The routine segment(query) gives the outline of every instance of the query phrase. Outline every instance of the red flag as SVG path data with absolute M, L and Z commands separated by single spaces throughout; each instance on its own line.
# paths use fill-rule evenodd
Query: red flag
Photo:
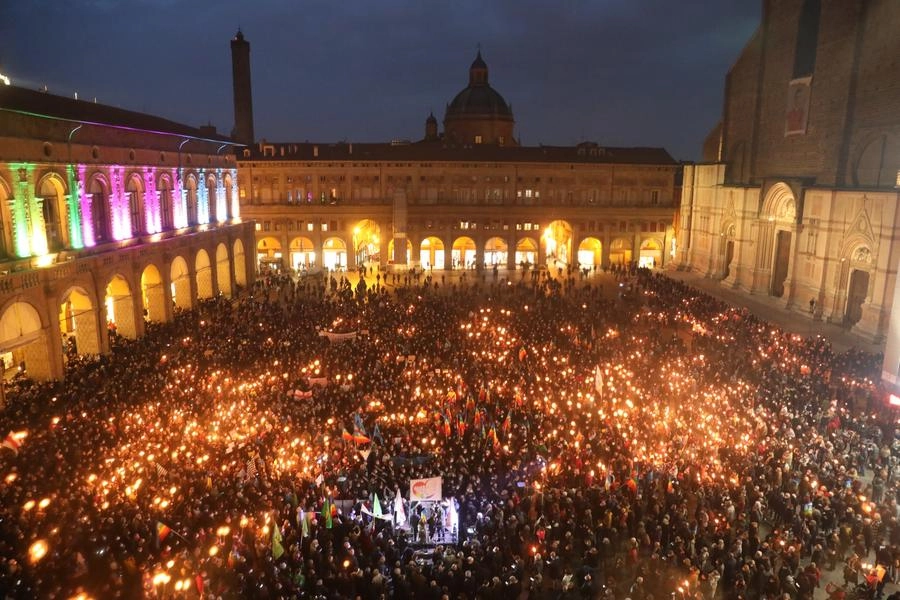
M 353 441 L 357 444 L 368 443 L 372 441 L 367 436 L 361 435 L 354 435 L 356 436 L 351 436 Z
M 203 597 L 204 583 L 203 577 L 198 573 L 195 577 L 195 581 L 198 593 L 201 598 Z
M 157 537 L 158 543 L 162 543 L 166 538 L 172 531 L 170 527 L 159 521 L 157 521 L 156 524 Z
M 342 434 L 342 440 L 350 442 L 354 441 L 354 436 L 349 433 L 346 429 L 343 429 Z
M 527 351 L 523 346 L 519 351 L 518 356 L 519 362 L 524 361 L 527 355 Z

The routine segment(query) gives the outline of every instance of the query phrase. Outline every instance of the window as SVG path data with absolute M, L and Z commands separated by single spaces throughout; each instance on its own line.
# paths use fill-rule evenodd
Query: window
M 140 200 L 140 194 L 139 190 L 136 189 L 128 191 L 128 196 L 132 235 L 134 235 L 143 232 L 143 213 Z
M 482 139 L 483 139 L 481 135 L 475 135 L 474 139 L 474 143 L 477 144 L 482 144 Z
M 307 222 L 307 231 L 309 232 L 313 232 L 314 230 L 314 224 L 313 222 L 309 222 L 308 224 Z
M 795 51 L 793 77 L 795 79 L 812 75 L 815 67 L 817 45 L 821 6 L 820 0 L 805 0 L 801 12 L 799 21 Z
M 321 225 L 321 231 L 323 232 L 327 232 L 328 230 L 328 223 L 324 222 L 322 222 Z
M 162 179 L 158 188 L 159 199 L 160 203 L 161 227 L 164 231 L 172 228 L 171 193 L 168 187 L 169 183 L 167 179 Z M 241 189 L 241 193 L 245 190 Z
M 263 231 L 268 232 L 271 230 L 271 222 L 267 221 L 266 220 L 263 224 Z
M 652 190 L 650 194 L 650 198 L 651 204 L 655 204 L 654 205 L 658 204 L 659 200 L 659 191 L 657 190 Z
M 498 143 L 499 145 L 503 145 L 505 143 L 505 139 L 504 136 L 498 136 Z

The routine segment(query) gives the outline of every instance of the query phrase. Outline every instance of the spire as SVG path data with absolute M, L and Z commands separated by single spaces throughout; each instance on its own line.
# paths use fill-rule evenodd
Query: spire
M 483 85 L 487 85 L 488 81 L 488 68 L 482 57 L 479 44 L 477 55 L 470 67 L 470 77 L 469 84 L 470 86 Z

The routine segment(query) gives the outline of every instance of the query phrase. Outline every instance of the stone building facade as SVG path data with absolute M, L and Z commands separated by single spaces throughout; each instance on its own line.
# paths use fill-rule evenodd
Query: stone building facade
M 674 265 L 698 271 L 746 294 L 776 297 L 784 310 L 845 325 L 874 342 L 884 341 L 888 336 L 895 295 L 897 265 L 900 254 L 900 111 L 900 65 L 896 35 L 900 22 L 900 5 L 889 0 L 764 0 L 761 24 L 727 75 L 722 119 L 704 144 L 704 163 L 685 167 L 679 244 Z
M 220 293 L 229 296 L 254 281 L 253 226 L 241 222 L 236 168 L 230 141 L 209 131 L 195 129 L 152 116 L 0 84 L 0 354 L 6 368 L 23 364 L 29 375 L 38 379 L 61 378 L 67 355 L 107 353 L 111 332 L 127 337 L 141 336 L 148 321 L 169 321 L 176 310 L 190 310 L 200 300 Z
M 433 114 L 426 120 L 423 140 L 372 144 L 258 143 L 242 150 L 237 159 L 242 215 L 256 222 L 257 255 L 262 262 L 298 269 L 353 269 L 363 263 L 402 268 L 453 269 L 534 267 L 544 265 L 589 268 L 636 262 L 660 267 L 669 260 L 675 233 L 673 218 L 678 203 L 680 165 L 662 148 L 611 148 L 588 142 L 569 147 L 522 147 L 513 135 L 514 122 L 511 109 L 502 96 L 488 84 L 488 68 L 480 53 L 470 67 L 469 84 L 448 104 L 442 133 Z

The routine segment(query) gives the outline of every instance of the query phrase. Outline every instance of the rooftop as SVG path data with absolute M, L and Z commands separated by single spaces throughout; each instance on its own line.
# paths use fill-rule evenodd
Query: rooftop
M 231 142 L 231 138 L 165 119 L 160 117 L 123 109 L 103 104 L 70 98 L 11 85 L 0 85 L 0 110 L 15 112 L 48 118 L 88 124 L 101 125 L 167 135 L 184 136 L 218 142 Z
M 641 147 L 604 147 L 589 142 L 573 146 L 539 146 L 511 147 L 491 145 L 447 145 L 441 142 L 341 143 L 268 143 L 263 141 L 249 148 L 250 157 L 238 153 L 238 160 L 313 161 L 436 161 L 463 162 L 467 161 L 488 162 L 545 162 L 599 164 L 646 164 L 675 166 L 679 163 L 663 148 Z

